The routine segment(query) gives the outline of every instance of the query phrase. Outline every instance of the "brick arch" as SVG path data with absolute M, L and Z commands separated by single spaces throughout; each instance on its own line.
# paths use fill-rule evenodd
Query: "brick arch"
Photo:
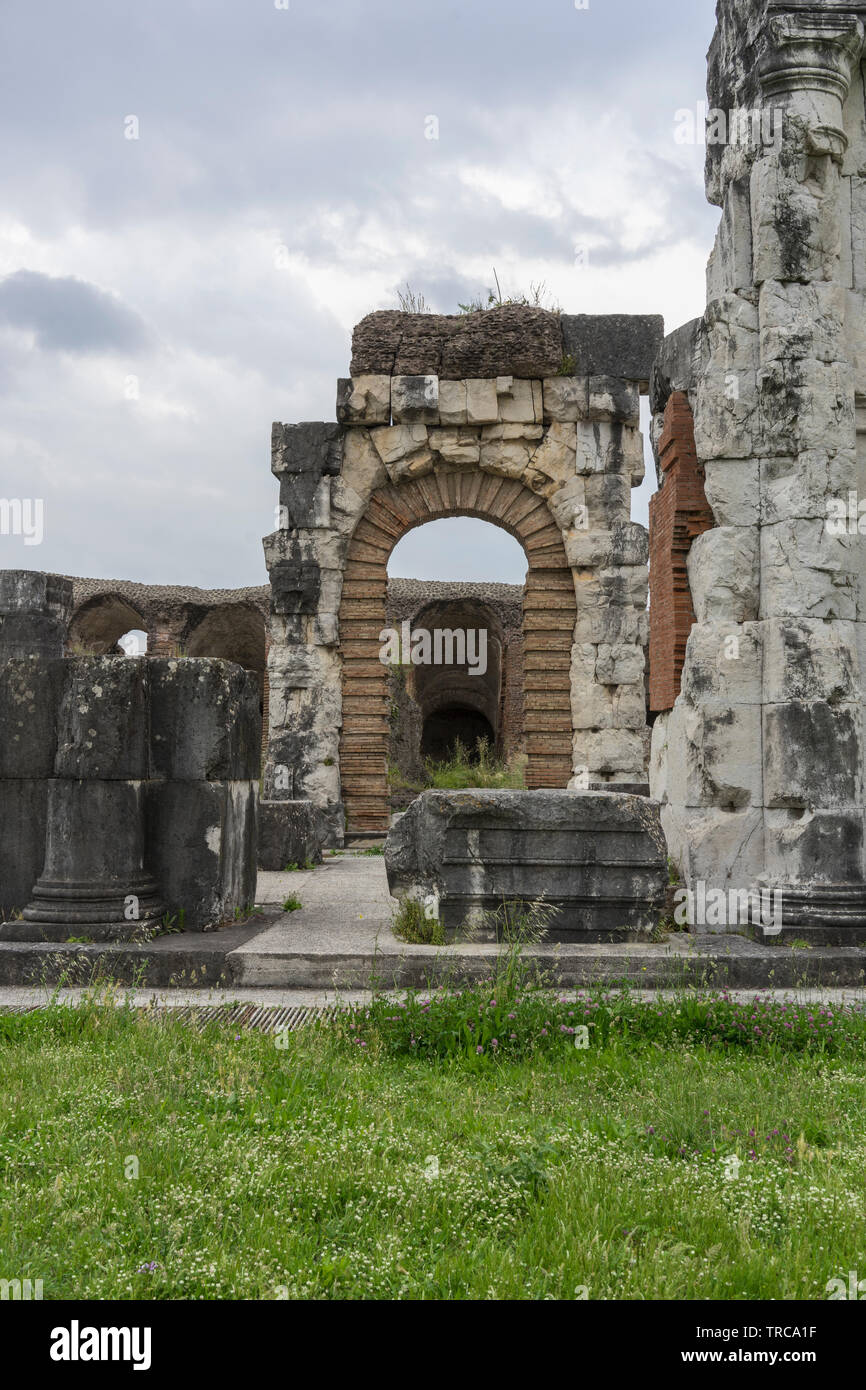
M 342 793 L 348 832 L 387 832 L 389 818 L 387 776 L 389 709 L 386 669 L 379 660 L 379 634 L 386 625 L 387 563 L 394 545 L 409 531 L 430 521 L 452 516 L 476 517 L 504 528 L 522 545 L 528 562 L 523 604 L 524 662 L 524 728 L 528 787 L 565 787 L 572 775 L 571 654 L 576 618 L 574 583 L 559 530 L 544 500 L 519 481 L 479 472 L 433 472 L 423 477 L 381 487 L 373 493 L 349 543 L 340 608 L 340 638 L 343 660 L 343 721 L 340 746 Z
M 67 651 L 72 652 L 79 647 L 94 654 L 103 655 L 113 652 L 120 637 L 132 630 L 146 631 L 146 624 L 141 612 L 121 593 L 107 591 L 77 604 L 74 608 L 67 632 Z

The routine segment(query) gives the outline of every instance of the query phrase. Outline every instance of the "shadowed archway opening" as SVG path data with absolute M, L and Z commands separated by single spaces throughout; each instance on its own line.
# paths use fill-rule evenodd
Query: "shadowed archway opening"
M 122 654 L 122 649 L 118 645 L 119 641 L 132 631 L 143 631 L 145 627 L 142 615 L 123 598 L 115 594 L 105 594 L 88 600 L 75 610 L 69 625 L 67 640 L 67 654 L 105 655 L 113 653 Z
M 451 761 L 457 754 L 458 745 L 467 752 L 471 761 L 477 760 L 480 742 L 485 741 L 488 747 L 494 748 L 496 738 L 494 730 L 488 719 L 477 710 L 462 705 L 446 705 L 427 716 L 423 724 L 421 736 L 421 756 L 437 762 Z

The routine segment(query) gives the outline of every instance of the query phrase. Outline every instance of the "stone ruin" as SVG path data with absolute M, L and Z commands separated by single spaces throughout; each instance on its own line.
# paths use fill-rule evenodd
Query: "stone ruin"
M 644 649 L 647 638 L 647 532 L 629 519 L 631 491 L 645 474 L 638 405 L 662 339 L 663 321 L 655 316 L 579 316 L 510 306 L 466 316 L 374 312 L 354 329 L 351 377 L 338 382 L 337 422 L 273 426 L 272 470 L 280 483 L 280 528 L 264 540 L 273 596 L 269 654 L 270 734 L 263 789 L 267 802 L 311 801 L 323 818 L 333 844 L 347 835 L 386 834 L 389 824 L 387 769 L 390 701 L 380 633 L 386 628 L 387 561 L 394 546 L 411 528 L 445 516 L 476 516 L 505 528 L 521 543 L 528 565 L 522 604 L 522 735 L 529 788 L 643 784 L 648 762 Z
M 237 665 L 218 660 L 128 659 L 62 656 L 72 599 L 72 583 L 58 576 L 0 570 L 0 909 L 0 941 L 145 940 L 170 921 L 195 930 L 216 925 L 255 902 L 257 773 L 261 733 L 257 682 Z
M 57 576 L 4 576 L 0 596 L 4 726 L 23 730 L 4 742 L 0 790 L 5 877 L 30 923 L 45 925 L 58 882 L 72 902 L 73 865 L 60 846 L 74 799 L 117 808 L 125 863 L 105 909 L 115 929 L 118 891 L 134 880 L 153 914 L 176 901 L 173 876 L 188 847 L 167 846 L 168 785 L 224 808 L 199 820 L 215 858 L 191 895 L 207 918 L 248 893 L 250 828 L 257 798 L 260 861 L 269 867 L 390 828 L 387 761 L 416 757 L 445 708 L 491 729 L 498 750 L 523 749 L 529 792 L 442 802 L 425 792 L 393 833 L 389 859 L 396 890 L 434 898 L 452 921 L 451 894 L 481 903 L 503 890 L 503 843 L 535 892 L 532 843 L 547 803 L 551 833 L 569 823 L 562 860 L 575 870 L 570 886 L 551 868 L 574 932 L 602 922 L 589 840 L 594 820 L 616 826 L 621 856 L 645 856 L 621 903 L 657 902 L 660 844 L 648 827 L 659 814 L 668 852 L 690 893 L 779 894 L 784 933 L 851 943 L 866 935 L 864 757 L 866 406 L 866 139 L 863 4 L 796 0 L 721 0 L 709 58 L 706 190 L 722 217 L 708 268 L 706 313 L 665 337 L 659 317 L 562 315 L 516 305 L 460 316 L 373 312 L 355 328 L 350 375 L 339 382 L 335 421 L 273 426 L 271 467 L 280 487 L 278 528 L 264 540 L 270 587 L 242 592 L 247 638 L 235 643 L 227 593 L 168 591 L 153 610 L 133 585 L 84 592 L 70 628 L 68 582 Z M 470 692 L 462 670 L 416 674 L 403 708 L 379 649 L 389 619 L 387 561 L 396 542 L 412 528 L 444 516 L 476 516 L 508 529 L 527 554 L 526 586 L 507 614 L 479 593 L 409 598 L 404 616 L 486 617 L 493 640 L 493 674 Z M 156 659 L 118 671 L 98 657 L 61 657 L 63 640 L 111 651 L 118 622 L 154 632 Z M 649 392 L 658 486 L 647 532 L 630 518 L 630 491 L 644 476 L 638 399 Z M 95 881 L 112 867 L 81 843 L 82 899 L 97 920 Z M 249 794 L 259 773 L 249 733 L 259 708 L 266 721 L 261 797 Z M 153 738 L 167 709 L 178 710 L 174 753 Z M 432 864 L 423 836 L 445 817 L 451 836 L 429 833 L 446 859 Z M 743 923 L 690 916 L 697 930 L 742 929 Z M 188 646 L 189 667 L 158 652 L 169 641 Z M 97 749 L 80 707 L 85 704 L 107 745 Z M 211 732 L 193 749 L 199 718 Z M 394 706 L 407 718 L 395 741 Z
M 712 113 L 746 113 L 747 137 L 707 144 L 706 195 L 723 213 L 708 269 L 706 314 L 666 339 L 653 373 L 652 398 L 661 487 L 655 510 L 660 521 L 673 522 L 681 612 L 662 616 L 650 649 L 655 717 L 650 778 L 672 855 L 687 882 L 724 890 L 769 886 L 781 894 L 786 928 L 851 941 L 866 928 L 864 816 L 864 692 L 866 567 L 858 507 L 866 492 L 866 131 L 863 66 L 865 4 L 719 0 L 717 29 L 709 54 L 708 105 Z

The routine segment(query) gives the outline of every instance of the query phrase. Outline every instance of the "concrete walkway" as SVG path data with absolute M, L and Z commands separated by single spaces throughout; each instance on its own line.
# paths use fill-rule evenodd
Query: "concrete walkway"
M 389 895 L 382 856 L 349 851 L 329 856 L 313 871 L 259 874 L 257 912 L 245 921 L 211 932 L 164 935 L 148 943 L 0 943 L 0 986 L 25 988 L 34 1003 L 44 999 L 55 981 L 67 986 L 88 984 L 96 971 L 136 991 L 136 998 L 162 997 L 167 989 L 176 1003 L 230 1000 L 317 1007 L 341 997 L 357 1000 L 375 989 L 427 988 L 452 980 L 483 979 L 489 975 L 501 948 L 492 943 L 460 942 L 444 947 L 404 944 L 393 935 L 392 916 L 396 905 Z M 738 935 L 703 936 L 675 933 L 662 942 L 546 943 L 523 952 L 564 989 L 625 982 L 643 991 L 668 990 L 685 985 L 745 992 L 814 990 L 816 998 L 845 989 L 853 999 L 866 989 L 866 950 L 853 947 L 792 948 L 774 940 L 754 941 Z M 281 906 L 290 896 L 301 900 L 301 909 L 287 912 Z

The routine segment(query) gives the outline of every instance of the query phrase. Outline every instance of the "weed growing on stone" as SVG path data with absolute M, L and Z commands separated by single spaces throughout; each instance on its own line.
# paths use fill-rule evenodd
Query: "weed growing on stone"
M 282 902 L 282 911 L 288 913 L 302 909 L 303 904 L 299 898 L 294 895 L 290 895 Z
M 507 761 L 498 760 L 493 754 L 488 740 L 483 738 L 478 740 L 474 754 L 457 738 L 451 758 L 438 761 L 427 759 L 424 766 L 429 787 L 443 789 L 482 788 L 525 788 L 525 756 L 517 756 Z
M 427 916 L 421 903 L 414 899 L 404 898 L 400 903 L 394 914 L 392 921 L 392 930 L 397 938 L 410 944 L 443 945 L 445 940 L 441 923 L 438 919 Z

